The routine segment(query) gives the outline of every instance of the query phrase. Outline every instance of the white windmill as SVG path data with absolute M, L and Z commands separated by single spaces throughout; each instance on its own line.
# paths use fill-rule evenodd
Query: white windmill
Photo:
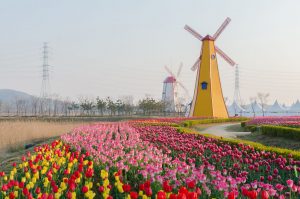
M 165 102 L 166 106 L 166 111 L 172 112 L 183 111 L 181 110 L 183 107 L 184 99 L 189 98 L 188 90 L 186 88 L 179 80 L 179 77 L 183 66 L 182 62 L 178 69 L 176 76 L 175 75 L 166 65 L 165 67 L 166 71 L 170 74 L 169 75 L 164 81 L 163 84 L 162 101 Z M 183 89 L 184 93 L 184 98 L 180 96 L 178 92 L 180 86 Z

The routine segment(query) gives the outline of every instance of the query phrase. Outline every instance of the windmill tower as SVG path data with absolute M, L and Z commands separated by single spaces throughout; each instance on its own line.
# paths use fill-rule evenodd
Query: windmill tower
M 169 75 L 164 81 L 163 84 L 162 101 L 167 105 L 166 107 L 166 111 L 172 112 L 179 111 L 180 107 L 179 108 L 180 103 L 178 91 L 180 86 L 183 89 L 186 94 L 184 95 L 188 96 L 188 91 L 185 87 L 179 80 L 180 74 L 183 66 L 182 63 L 181 63 L 178 69 L 176 76 L 175 75 L 166 65 L 165 67 L 166 71 L 170 74 Z
M 194 117 L 211 117 L 228 118 L 228 114 L 224 100 L 219 74 L 216 52 L 232 66 L 234 66 L 235 62 L 225 54 L 222 50 L 215 46 L 215 42 L 225 28 L 230 22 L 230 18 L 227 18 L 213 36 L 208 35 L 204 37 L 191 28 L 187 24 L 184 28 L 199 40 L 203 43 L 202 44 L 200 55 L 196 62 L 192 68 L 193 71 L 197 70 L 197 74 L 196 83 L 195 87 L 193 100 L 189 116 Z

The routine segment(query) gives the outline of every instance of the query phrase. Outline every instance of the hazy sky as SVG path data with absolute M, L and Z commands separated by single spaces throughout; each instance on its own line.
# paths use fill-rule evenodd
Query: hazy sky
M 182 28 L 186 23 L 204 35 L 208 33 L 212 35 L 228 15 L 233 20 L 215 43 L 240 65 L 240 90 L 242 97 L 245 101 L 259 92 L 270 92 L 270 104 L 276 97 L 279 101 L 289 104 L 300 97 L 300 0 L 253 0 L 249 1 L 233 0 L 185 0 L 150 0 L 109 0 L 105 1 L 97 0 L 28 0 L 24 1 L 10 0 L 0 0 L 0 88 L 9 88 L 24 91 L 32 94 L 39 95 L 41 88 L 42 42 L 48 42 L 50 47 L 49 62 L 51 66 L 51 91 L 63 97 L 68 96 L 75 99 L 79 96 L 102 97 L 111 96 L 115 98 L 126 95 L 133 95 L 136 100 L 148 94 L 156 98 L 161 97 L 163 79 L 168 75 L 164 68 L 165 64 L 176 71 L 181 61 L 184 65 L 180 79 L 193 95 L 195 77 L 196 73 L 189 70 L 199 55 L 201 43 Z M 234 90 L 234 68 L 218 57 L 224 96 L 232 99 Z

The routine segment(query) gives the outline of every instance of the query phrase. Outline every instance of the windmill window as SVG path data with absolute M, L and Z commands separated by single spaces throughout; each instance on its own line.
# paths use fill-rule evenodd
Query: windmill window
M 204 82 L 201 83 L 201 86 L 202 90 L 207 90 L 207 85 L 208 83 L 204 81 Z
M 212 54 L 211 56 L 211 60 L 212 58 L 214 61 L 215 57 L 215 54 Z

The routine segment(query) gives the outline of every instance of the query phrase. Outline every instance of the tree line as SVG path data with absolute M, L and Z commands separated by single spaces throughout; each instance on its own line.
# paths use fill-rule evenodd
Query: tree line
M 81 97 L 77 99 L 79 100 L 62 99 L 55 95 L 48 98 L 43 99 L 38 97 L 24 98 L 17 98 L 9 103 L 0 101 L 0 115 L 3 116 L 121 116 L 144 115 L 150 116 L 151 115 L 156 115 L 160 116 L 165 115 L 183 115 L 184 109 L 184 104 L 180 105 L 181 108 L 177 108 L 178 112 L 170 112 L 166 111 L 167 104 L 161 100 L 157 100 L 153 98 L 148 96 L 140 100 L 134 104 L 132 96 L 126 96 L 122 98 L 114 100 L 110 97 L 102 98 L 98 97 L 93 99 L 86 97 Z

